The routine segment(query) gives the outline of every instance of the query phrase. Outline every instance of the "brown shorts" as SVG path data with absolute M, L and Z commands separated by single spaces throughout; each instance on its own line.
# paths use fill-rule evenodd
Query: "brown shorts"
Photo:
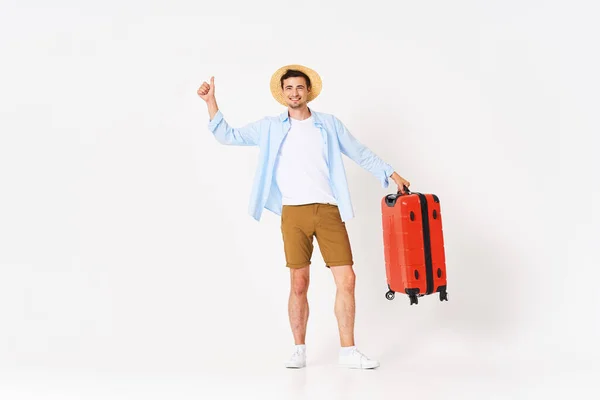
M 353 265 L 353 260 L 351 248 L 345 224 L 342 220 L 337 206 L 317 203 L 304 205 L 284 205 L 282 210 L 281 225 L 287 268 L 301 268 L 310 265 L 313 251 L 313 237 L 316 237 L 323 259 L 327 267 L 347 265 Z

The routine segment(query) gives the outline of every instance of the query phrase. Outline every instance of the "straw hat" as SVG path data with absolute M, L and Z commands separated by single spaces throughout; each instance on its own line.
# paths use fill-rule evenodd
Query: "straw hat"
M 309 102 L 315 99 L 320 94 L 322 87 L 322 80 L 318 73 L 307 67 L 300 65 L 293 64 L 279 68 L 272 76 L 270 86 L 271 92 L 274 98 L 281 104 L 287 107 L 287 104 L 282 93 L 281 83 L 280 78 L 286 73 L 288 69 L 298 70 L 306 74 L 309 78 L 311 82 L 311 90 L 308 96 L 308 100 Z

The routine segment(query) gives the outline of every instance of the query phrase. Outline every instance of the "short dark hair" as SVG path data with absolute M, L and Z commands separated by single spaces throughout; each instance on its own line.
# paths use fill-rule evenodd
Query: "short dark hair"
M 284 80 L 285 80 L 292 77 L 303 77 L 305 80 L 307 84 L 307 89 L 311 89 L 311 83 L 310 79 L 304 72 L 297 70 L 292 69 L 288 69 L 284 75 L 280 78 L 281 87 L 283 88 L 283 84 Z

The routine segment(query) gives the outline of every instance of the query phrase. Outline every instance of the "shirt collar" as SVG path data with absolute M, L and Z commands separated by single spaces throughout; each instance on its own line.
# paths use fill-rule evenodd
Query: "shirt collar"
M 314 124 L 315 126 L 320 127 L 322 126 L 322 123 L 318 116 L 318 115 L 313 109 L 309 107 L 309 109 L 313 118 Z M 284 122 L 289 121 L 289 114 L 287 110 L 286 111 L 280 114 L 279 118 L 281 122 Z

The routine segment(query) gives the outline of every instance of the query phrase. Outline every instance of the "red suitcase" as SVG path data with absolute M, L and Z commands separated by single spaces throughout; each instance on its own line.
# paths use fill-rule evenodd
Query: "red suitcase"
M 396 292 L 408 294 L 411 304 L 418 304 L 418 297 L 438 293 L 441 301 L 448 300 L 445 256 L 440 203 L 437 195 L 411 192 L 404 186 L 405 193 L 399 193 L 386 196 L 381 200 L 383 233 L 387 282 L 389 291 L 385 294 L 388 300 L 393 300 Z

